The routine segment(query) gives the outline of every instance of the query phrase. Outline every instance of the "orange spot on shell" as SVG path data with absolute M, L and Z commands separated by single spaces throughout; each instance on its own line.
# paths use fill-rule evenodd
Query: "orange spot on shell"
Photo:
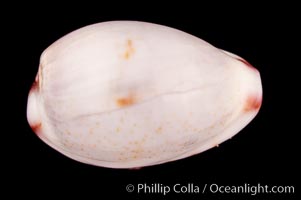
M 30 125 L 33 131 L 38 135 L 39 135 L 42 127 L 42 123 L 40 122 L 38 123 L 37 123 Z
M 119 97 L 116 101 L 116 104 L 120 107 L 130 106 L 131 105 L 135 103 L 135 99 L 134 95 L 131 94 L 126 97 L 120 98 Z
M 131 39 L 128 39 L 126 43 L 126 49 L 123 55 L 124 59 L 128 60 L 133 54 L 135 51 L 134 46 L 133 48 L 133 43 Z
M 155 130 L 157 134 L 158 133 L 161 133 L 163 128 L 161 126 L 159 127 Z
M 251 111 L 258 110 L 261 106 L 262 100 L 262 96 L 254 95 L 252 95 L 248 97 L 246 101 L 246 103 L 244 109 L 245 112 L 249 112 Z

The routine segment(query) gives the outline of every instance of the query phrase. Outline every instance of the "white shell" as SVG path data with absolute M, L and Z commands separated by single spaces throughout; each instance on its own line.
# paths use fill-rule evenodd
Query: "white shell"
M 258 71 L 241 58 L 235 55 L 216 48 L 204 41 L 191 35 L 175 29 L 150 23 L 131 21 L 113 21 L 91 25 L 75 31 L 58 40 L 44 51 L 41 57 L 39 71 L 28 98 L 27 118 L 32 128 L 43 141 L 58 151 L 75 160 L 99 166 L 115 168 L 132 168 L 158 164 L 180 159 L 199 153 L 217 145 L 230 138 L 238 132 L 254 118 L 260 108 L 262 96 L 262 89 L 260 77 Z

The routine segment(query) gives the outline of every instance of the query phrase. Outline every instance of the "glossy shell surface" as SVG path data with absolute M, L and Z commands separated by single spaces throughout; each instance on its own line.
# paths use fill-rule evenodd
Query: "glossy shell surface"
M 63 154 L 78 161 L 94 165 L 113 168 L 133 168 L 158 164 L 180 159 L 202 152 L 219 144 L 235 135 L 253 119 L 258 112 L 261 105 L 262 95 L 262 88 L 259 72 L 242 58 L 231 53 L 221 50 L 198 38 L 178 30 L 164 26 L 145 22 L 127 21 L 113 21 L 91 25 L 77 30 L 61 38 L 45 50 L 41 56 L 39 70 L 28 97 L 27 117 L 30 125 L 35 133 L 47 144 Z

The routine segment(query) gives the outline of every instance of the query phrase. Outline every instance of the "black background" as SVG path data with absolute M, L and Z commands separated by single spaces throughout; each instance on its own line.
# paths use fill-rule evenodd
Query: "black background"
M 260 5 L 245 5 L 227 9 L 222 6 L 208 7 L 193 5 L 187 8 L 179 4 L 176 10 L 173 4 L 164 7 L 146 2 L 142 5 L 121 5 L 116 2 L 116 6 L 93 5 L 89 8 L 79 5 L 80 9 L 56 4 L 50 8 L 48 4 L 29 7 L 17 4 L 7 8 L 11 11 L 2 17 L 5 48 L 4 59 L 9 61 L 5 68 L 11 72 L 1 74 L 6 86 L 12 86 L 5 98 L 11 106 L 4 106 L 2 110 L 9 110 L 4 126 L 9 126 L 2 134 L 6 135 L 2 141 L 4 161 L 2 165 L 8 169 L 4 171 L 6 189 L 13 196 L 19 194 L 30 197 L 52 196 L 57 198 L 79 196 L 86 198 L 93 196 L 97 199 L 110 198 L 103 195 L 120 195 L 125 198 L 136 199 L 143 199 L 146 194 L 127 193 L 125 189 L 126 184 L 151 183 L 159 183 L 168 185 L 193 183 L 197 185 L 216 183 L 222 185 L 262 184 L 275 185 L 295 185 L 295 193 L 298 193 L 297 181 L 300 176 L 300 156 L 297 135 L 301 134 L 297 127 L 300 116 L 298 112 L 300 103 L 295 105 L 299 91 L 297 73 L 293 72 L 300 65 L 294 49 L 298 41 L 294 39 L 295 29 L 298 25 L 294 11 L 289 7 L 283 5 L 264 7 Z M 261 74 L 264 94 L 262 107 L 257 117 L 235 137 L 221 144 L 218 148 L 214 148 L 198 155 L 174 162 L 135 170 L 101 168 L 80 163 L 67 158 L 49 147 L 36 137 L 27 123 L 26 116 L 27 95 L 38 69 L 39 57 L 43 50 L 60 37 L 78 28 L 90 24 L 110 20 L 137 20 L 151 22 L 173 27 L 184 31 L 201 38 L 218 47 L 239 55 L 258 68 Z M 258 195 L 254 197 L 249 195 L 195 194 L 175 195 L 177 199 L 220 199 L 226 196 L 241 199 L 264 199 L 268 197 L 272 199 L 290 199 L 297 196 L 292 194 Z M 155 199 L 165 199 L 161 194 L 156 194 Z

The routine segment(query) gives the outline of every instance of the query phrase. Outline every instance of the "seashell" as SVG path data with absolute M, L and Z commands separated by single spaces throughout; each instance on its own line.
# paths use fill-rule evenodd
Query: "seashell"
M 219 144 L 235 135 L 253 119 L 258 112 L 262 102 L 262 88 L 259 72 L 246 61 L 240 57 L 228 52 L 221 50 L 198 38 L 178 30 L 164 26 L 150 23 L 133 21 L 113 21 L 91 25 L 77 30 L 65 36 L 54 43 L 42 53 L 38 73 L 29 94 L 27 112 L 28 122 L 37 136 L 50 146 L 65 155 L 75 160 L 93 165 L 114 168 L 134 168 L 159 164 L 184 158 L 202 152 Z

